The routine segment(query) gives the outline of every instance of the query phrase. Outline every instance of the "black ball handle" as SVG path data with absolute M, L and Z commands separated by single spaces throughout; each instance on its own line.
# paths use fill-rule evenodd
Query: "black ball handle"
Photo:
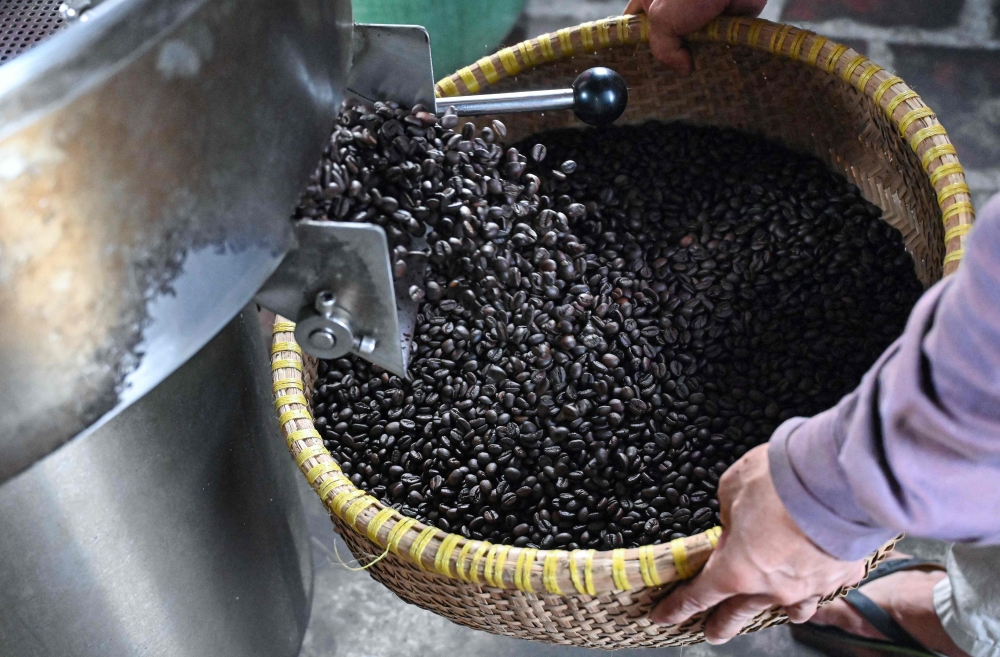
M 583 72 L 574 81 L 572 87 L 574 95 L 574 114 L 583 122 L 593 126 L 602 126 L 611 124 L 621 116 L 628 104 L 628 88 L 624 78 L 610 68 L 604 67 L 594 67 Z

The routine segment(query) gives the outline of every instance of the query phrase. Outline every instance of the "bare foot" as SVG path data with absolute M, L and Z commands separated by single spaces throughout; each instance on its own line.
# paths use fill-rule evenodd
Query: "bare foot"
M 956 646 L 944 629 L 933 606 L 933 590 L 935 585 L 947 575 L 942 571 L 907 570 L 892 574 L 864 585 L 860 590 L 880 607 L 889 613 L 905 630 L 926 647 L 950 657 L 970 657 Z M 868 623 L 856 610 L 843 600 L 837 600 L 818 610 L 810 621 L 818 624 L 835 626 L 845 631 L 868 638 L 886 640 L 884 636 Z M 894 552 L 889 558 L 904 556 Z

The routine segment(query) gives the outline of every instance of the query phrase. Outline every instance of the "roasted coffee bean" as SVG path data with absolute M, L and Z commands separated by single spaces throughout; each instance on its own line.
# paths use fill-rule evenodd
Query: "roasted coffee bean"
M 313 399 L 317 430 L 350 480 L 407 515 L 474 539 L 547 549 L 607 549 L 668 541 L 718 524 L 717 485 L 724 470 L 791 416 L 814 414 L 836 404 L 899 333 L 921 289 L 899 233 L 880 220 L 880 211 L 819 160 L 740 132 L 672 123 L 548 132 L 506 149 L 506 127 L 496 121 L 479 133 L 450 111 L 438 119 L 385 102 L 369 107 L 349 101 L 294 217 L 374 222 L 386 230 L 396 274 L 427 273 L 408 293 L 421 300 L 406 381 L 352 356 L 320 363 Z

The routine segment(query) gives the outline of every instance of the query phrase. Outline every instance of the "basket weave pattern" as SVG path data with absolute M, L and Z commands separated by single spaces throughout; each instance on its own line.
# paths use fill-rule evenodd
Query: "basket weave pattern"
M 505 49 L 437 83 L 440 96 L 490 91 L 566 87 L 579 72 L 597 64 L 613 67 L 629 82 L 630 103 L 620 122 L 637 123 L 652 119 L 682 119 L 697 123 L 735 127 L 767 136 L 822 158 L 858 185 L 866 197 L 884 210 L 884 219 L 901 230 L 922 282 L 929 285 L 957 268 L 974 218 L 969 191 L 953 146 L 931 110 L 903 83 L 853 51 L 809 32 L 758 20 L 724 17 L 691 39 L 696 71 L 686 78 L 669 73 L 653 60 L 646 45 L 648 27 L 644 16 L 623 16 L 564 30 Z M 474 628 L 533 640 L 609 649 L 686 645 L 703 641 L 701 615 L 677 627 L 653 625 L 646 617 L 653 604 L 678 582 L 696 573 L 710 557 L 720 534 L 718 529 L 663 545 L 608 551 L 543 551 L 468 540 L 405 517 L 354 486 L 327 451 L 312 422 L 307 399 L 316 370 L 314 361 L 304 359 L 293 335 L 294 325 L 279 318 L 273 330 L 272 369 L 279 423 L 295 461 L 330 511 L 338 531 L 372 576 L 407 601 Z M 569 112 L 504 117 L 510 142 L 547 129 L 579 125 Z M 760 614 L 744 631 L 755 631 L 787 620 L 776 608 Z M 885 558 L 891 543 L 868 559 L 869 570 Z M 832 592 L 828 600 L 847 591 Z

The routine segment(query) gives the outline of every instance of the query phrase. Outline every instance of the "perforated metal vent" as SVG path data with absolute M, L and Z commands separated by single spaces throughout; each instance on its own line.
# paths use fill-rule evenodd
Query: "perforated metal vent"
M 0 66 L 38 43 L 64 25 L 64 21 L 59 12 L 60 0 L 0 0 Z

